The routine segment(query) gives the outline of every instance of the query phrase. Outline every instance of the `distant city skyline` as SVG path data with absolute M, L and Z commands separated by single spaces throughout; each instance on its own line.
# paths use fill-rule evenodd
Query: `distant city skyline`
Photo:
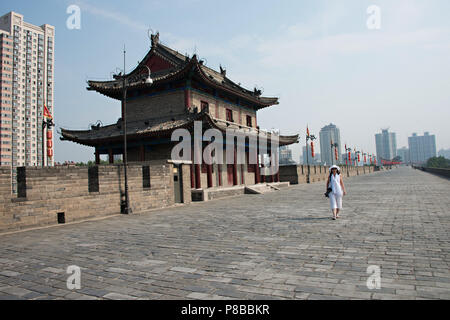
M 340 130 L 335 124 L 331 123 L 325 126 L 320 130 L 319 135 L 321 162 L 322 164 L 327 165 L 337 164 L 341 162 L 341 152 L 342 148 L 340 134 Z M 337 150 L 338 159 L 336 161 L 335 150 L 336 148 Z M 332 144 L 337 146 L 332 147 Z
M 310 146 L 309 144 L 308 148 L 305 146 L 302 147 L 302 154 L 301 159 L 299 163 L 301 164 L 305 164 L 305 165 L 309 163 L 311 165 L 315 165 L 321 163 L 321 157 L 320 153 L 316 153 L 315 151 L 315 156 L 313 159 L 312 155 L 312 151 Z M 307 158 L 306 149 L 308 149 L 308 160 Z
M 410 163 L 410 153 L 409 148 L 405 147 L 401 147 L 403 148 L 397 149 L 397 155 L 402 159 L 400 160 L 404 163 Z
M 188 1 L 159 2 L 149 1 L 114 2 L 103 0 L 62 1 L 51 0 L 0 2 L 0 16 L 12 10 L 23 14 L 30 23 L 39 25 L 44 22 L 55 26 L 59 33 L 55 51 L 55 161 L 73 160 L 80 161 L 94 160 L 93 149 L 60 141 L 56 133 L 59 128 L 87 129 L 93 120 L 101 120 L 103 124 L 115 123 L 120 116 L 120 103 L 86 91 L 86 80 L 94 78 L 106 80 L 122 68 L 124 44 L 127 51 L 126 67 L 129 71 L 149 48 L 148 29 L 158 30 L 167 43 L 181 52 L 190 54 L 197 53 L 210 67 L 224 66 L 231 77 L 251 89 L 256 85 L 267 96 L 278 96 L 281 105 L 258 112 L 258 125 L 262 128 L 279 128 L 282 134 L 301 134 L 300 144 L 292 146 L 293 158 L 297 160 L 301 156 L 306 125 L 317 134 L 322 127 L 330 122 L 337 123 L 341 130 L 341 143 L 371 153 L 375 153 L 374 133 L 390 125 L 397 134 L 398 147 L 408 146 L 408 138 L 413 132 L 434 131 L 438 150 L 450 148 L 450 126 L 446 123 L 450 115 L 450 84 L 446 78 L 450 71 L 450 21 L 441 13 L 450 11 L 450 1 L 395 1 L 379 0 L 376 4 L 382 9 L 381 30 L 367 29 L 367 8 L 374 1 L 358 0 L 346 1 L 345 6 L 335 1 L 247 1 L 240 4 L 240 10 L 226 3 L 211 1 L 196 1 L 195 7 Z M 68 29 L 66 23 L 70 15 L 65 12 L 71 4 L 79 5 L 81 15 L 81 29 Z M 233 25 L 228 23 L 230 15 L 235 16 Z M 251 19 L 247 14 L 250 10 L 253 14 Z
M 448 159 L 450 159 L 450 148 L 448 149 L 442 149 L 438 151 L 438 156 L 442 156 Z
M 389 161 L 394 159 L 397 155 L 397 147 L 396 132 L 389 132 L 388 129 L 382 129 L 380 133 L 375 134 L 376 153 L 379 160 L 383 159 Z
M 435 135 L 430 135 L 429 132 L 425 132 L 423 136 L 419 136 L 417 133 L 413 133 L 413 135 L 408 138 L 409 149 L 410 155 L 410 161 L 413 163 L 425 163 L 430 157 L 435 157 L 437 152 L 436 149 L 436 139 Z

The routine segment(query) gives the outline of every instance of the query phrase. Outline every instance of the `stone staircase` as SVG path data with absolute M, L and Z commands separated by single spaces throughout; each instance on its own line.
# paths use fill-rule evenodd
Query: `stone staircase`
M 260 184 L 248 186 L 245 187 L 245 193 L 248 194 L 264 194 L 270 192 L 277 191 L 281 190 L 279 189 L 285 186 L 280 184 L 283 184 L 281 183 L 267 183 L 265 184 Z M 286 186 L 289 186 L 288 182 Z

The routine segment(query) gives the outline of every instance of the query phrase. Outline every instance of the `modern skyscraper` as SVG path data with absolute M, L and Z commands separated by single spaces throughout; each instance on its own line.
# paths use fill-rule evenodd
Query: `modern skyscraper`
M 430 135 L 429 132 L 425 132 L 423 136 L 419 136 L 415 133 L 413 133 L 412 137 L 409 137 L 408 140 L 410 152 L 411 162 L 417 164 L 426 162 L 430 158 L 436 156 L 436 142 L 435 135 Z
M 295 164 L 295 162 L 292 158 L 292 150 L 288 147 L 290 146 L 280 146 L 279 149 L 279 164 L 282 165 L 290 165 Z
M 396 134 L 392 132 L 388 132 L 388 129 L 383 129 L 382 132 L 375 135 L 376 145 L 377 158 L 380 162 L 384 160 L 390 161 L 397 156 L 397 151 Z
M 319 134 L 320 141 L 321 161 L 323 165 L 329 165 L 333 164 L 340 163 L 341 153 L 341 147 L 340 130 L 334 124 L 330 123 L 331 124 L 322 128 Z M 336 161 L 334 148 L 331 148 L 331 143 L 337 143 L 337 149 L 338 159 Z
M 316 165 L 320 163 L 320 155 L 319 153 L 315 153 L 315 157 L 313 159 L 311 150 L 312 152 L 310 145 L 308 145 L 308 160 L 307 157 L 306 150 L 306 146 L 303 146 L 302 149 L 302 161 L 301 163 L 305 165 L 306 165 L 308 161 L 310 165 Z
M 400 156 L 402 162 L 406 164 L 410 163 L 410 152 L 408 148 L 407 147 L 403 147 L 403 148 L 397 150 L 397 156 Z
M 55 28 L 47 24 L 36 26 L 25 22 L 23 15 L 13 12 L 0 17 L 0 50 L 1 54 L 0 71 L 0 107 L 1 111 L 0 118 L 0 138 L 1 142 L 0 157 L 0 166 L 10 166 L 14 169 L 20 166 L 32 166 L 53 165 L 53 132 L 43 134 L 43 110 L 45 104 L 52 116 L 54 108 L 54 44 Z

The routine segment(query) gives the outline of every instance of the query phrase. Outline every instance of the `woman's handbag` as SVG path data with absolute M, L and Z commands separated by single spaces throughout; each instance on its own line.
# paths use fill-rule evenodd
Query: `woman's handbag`
M 330 187 L 328 187 L 326 192 L 325 195 L 324 193 L 325 197 L 329 198 L 329 194 L 332 192 L 332 188 Z M 329 184 L 327 185 L 330 185 L 332 176 L 331 172 L 329 176 L 328 180 L 329 178 Z

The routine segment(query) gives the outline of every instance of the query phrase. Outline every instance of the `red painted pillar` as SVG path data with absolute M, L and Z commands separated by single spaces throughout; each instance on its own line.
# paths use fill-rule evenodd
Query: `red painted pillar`
M 191 103 L 190 86 L 190 81 L 188 81 L 186 85 L 186 87 L 184 91 L 185 106 L 188 111 L 191 109 Z
M 108 158 L 109 156 L 109 163 L 112 164 L 114 163 L 114 157 L 112 148 L 111 147 L 108 151 L 109 155 Z
M 255 168 L 255 183 L 257 184 L 261 182 L 260 172 L 259 163 L 259 149 L 257 152 L 257 156 Z
M 96 148 L 95 153 L 95 162 L 98 166 L 100 163 L 100 155 L 98 150 Z
M 273 169 L 273 165 L 272 161 L 273 163 L 272 154 L 270 150 L 268 154 L 270 161 L 270 182 L 274 182 L 274 178 L 273 174 L 274 176 Z
M 201 168 L 199 164 L 195 164 L 194 166 L 195 172 L 195 188 L 197 189 L 201 189 Z
M 195 188 L 195 183 L 194 178 L 195 180 L 194 173 L 194 168 L 192 163 L 190 166 L 190 172 L 191 184 L 191 188 Z
M 279 154 L 277 149 L 275 157 L 276 169 L 278 169 L 276 173 L 276 182 L 280 182 L 279 166 Z
M 212 176 L 212 165 L 207 165 L 207 180 L 208 188 L 212 188 L 213 187 Z
M 234 147 L 234 155 L 233 172 L 233 185 L 237 185 L 238 184 L 237 171 L 237 155 L 236 144 Z
M 191 159 L 192 163 L 190 165 L 190 171 L 191 187 L 192 189 L 195 188 L 195 178 L 194 173 L 193 156 L 193 151 L 191 148 Z
M 263 172 L 262 176 L 261 174 L 262 182 L 265 183 L 266 182 L 265 179 L 266 181 L 265 176 L 265 169 L 264 164 L 261 164 L 261 169 L 264 169 L 262 170 Z
M 213 186 L 213 180 L 212 173 L 213 169 L 212 164 L 206 164 L 207 168 L 207 186 L 208 188 L 212 188 Z M 208 154 L 208 162 L 212 163 L 212 159 L 210 154 Z
M 195 188 L 197 189 L 201 189 L 201 165 L 199 164 L 194 164 L 195 172 Z M 200 156 L 196 158 L 199 159 L 201 159 L 201 154 Z M 200 150 L 197 152 L 202 152 L 201 149 L 199 148 Z

